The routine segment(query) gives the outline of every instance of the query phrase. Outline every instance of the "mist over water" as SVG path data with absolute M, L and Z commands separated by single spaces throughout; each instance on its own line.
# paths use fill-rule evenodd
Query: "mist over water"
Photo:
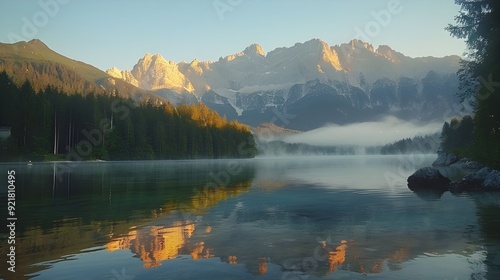
M 18 184 L 19 215 L 23 222 L 18 228 L 16 273 L 35 279 L 78 279 L 80 274 L 89 279 L 246 279 L 265 280 L 288 279 L 497 279 L 483 276 L 496 267 L 495 261 L 499 250 L 497 231 L 489 225 L 495 222 L 490 212 L 498 208 L 499 196 L 489 194 L 487 199 L 447 193 L 441 195 L 415 194 L 407 189 L 406 177 L 420 167 L 430 165 L 436 155 L 401 156 L 342 156 L 231 160 L 84 162 L 62 176 L 62 181 L 58 181 L 58 163 L 10 164 L 0 165 L 0 169 L 14 168 L 20 177 Z M 4 252 L 8 243 L 2 242 L 0 248 Z M 6 199 L 7 192 L 0 192 L 0 198 Z M 2 254 L 0 260 L 5 264 L 7 255 Z
M 439 132 L 443 124 L 437 121 L 430 123 L 411 122 L 402 120 L 395 117 L 385 117 L 379 121 L 356 123 L 342 126 L 333 124 L 320 128 L 302 133 L 287 136 L 282 139 L 287 143 L 301 143 L 316 146 L 354 146 L 363 147 L 378 146 L 388 144 L 404 138 L 410 138 L 418 135 L 422 136 Z

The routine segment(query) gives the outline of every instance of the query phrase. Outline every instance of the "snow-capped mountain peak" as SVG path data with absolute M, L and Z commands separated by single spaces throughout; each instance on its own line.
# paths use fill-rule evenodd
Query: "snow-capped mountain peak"
M 164 58 L 159 54 L 147 54 L 141 58 L 131 71 L 120 71 L 115 68 L 108 70 L 108 74 L 114 77 L 121 78 L 131 83 L 136 83 L 139 87 L 150 90 L 166 89 L 180 93 L 185 92 L 195 93 L 200 99 L 209 89 L 218 92 L 245 92 L 268 88 L 279 89 L 285 89 L 294 84 L 307 82 L 312 80 L 327 81 L 343 80 L 358 86 L 360 85 L 359 73 L 363 74 L 363 83 L 370 84 L 381 78 L 386 77 L 392 79 L 402 76 L 409 77 L 423 77 L 431 68 L 438 71 L 448 72 L 455 69 L 457 59 L 439 63 L 435 60 L 421 60 L 407 57 L 387 46 L 382 45 L 376 49 L 370 44 L 357 39 L 341 45 L 330 46 L 325 42 L 319 39 L 314 39 L 301 43 L 297 43 L 290 47 L 281 47 L 266 53 L 260 44 L 252 44 L 242 51 L 225 57 L 213 62 L 201 62 L 196 59 L 189 63 L 182 62 L 177 64 Z
M 454 92 L 432 91 L 438 87 L 428 85 L 441 84 L 451 85 L 456 84 L 456 72 L 459 66 L 459 56 L 439 58 L 412 58 L 399 53 L 388 46 L 382 45 L 375 49 L 373 45 L 359 40 L 353 40 L 348 43 L 331 46 L 318 38 L 288 47 L 281 47 L 265 53 L 261 45 L 253 44 L 241 51 L 212 62 L 193 60 L 189 63 L 183 62 L 177 64 L 167 60 L 158 54 L 147 54 L 139 60 L 130 72 L 112 68 L 108 70 L 108 74 L 149 90 L 155 90 L 158 94 L 168 98 L 175 104 L 201 101 L 229 119 L 237 119 L 251 125 L 255 125 L 275 119 L 281 114 L 298 116 L 292 120 L 287 119 L 285 125 L 298 129 L 311 129 L 330 122 L 337 123 L 346 123 L 358 121 L 385 113 L 397 112 L 403 116 L 422 119 L 433 118 L 446 110 L 452 100 Z M 438 94 L 444 94 L 443 98 L 437 99 Z M 437 75 L 429 75 L 430 71 Z

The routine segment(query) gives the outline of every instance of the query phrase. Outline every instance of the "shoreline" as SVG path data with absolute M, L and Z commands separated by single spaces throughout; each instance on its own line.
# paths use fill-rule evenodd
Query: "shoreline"
M 412 154 L 410 153 L 408 154 L 356 154 L 350 155 L 338 154 L 323 154 L 317 155 L 313 154 L 309 155 L 281 155 L 277 156 L 271 155 L 259 155 L 252 157 L 228 158 L 209 158 L 187 159 L 141 159 L 119 160 L 89 160 L 75 161 L 61 160 L 39 161 L 32 161 L 31 164 L 60 163 L 76 164 L 81 163 L 109 163 L 132 162 L 151 162 L 168 161 L 172 162 L 193 161 L 206 161 L 229 160 L 265 160 L 288 159 L 302 159 L 319 158 L 317 159 L 332 157 L 354 157 L 371 156 L 392 157 L 414 155 L 435 156 L 435 153 L 416 153 Z M 29 161 L 0 161 L 0 165 L 11 164 L 29 164 Z
M 472 192 L 500 192 L 500 171 L 494 169 L 471 159 L 450 154 L 442 153 L 438 153 L 438 158 L 433 162 L 431 166 L 421 168 L 407 178 L 407 185 L 409 189 L 415 192 L 422 191 L 433 191 L 442 193 L 449 191 L 453 193 Z

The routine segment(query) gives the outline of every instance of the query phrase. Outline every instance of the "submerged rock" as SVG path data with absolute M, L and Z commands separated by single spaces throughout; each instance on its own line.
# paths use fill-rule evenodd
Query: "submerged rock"
M 451 181 L 440 173 L 439 170 L 433 167 L 425 167 L 419 169 L 412 175 L 407 179 L 408 184 L 408 188 L 413 191 L 424 190 L 429 190 L 444 191 L 448 190 L 449 185 Z

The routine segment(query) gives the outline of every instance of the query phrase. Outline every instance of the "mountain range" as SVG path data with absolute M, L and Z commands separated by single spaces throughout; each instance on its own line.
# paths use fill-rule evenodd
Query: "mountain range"
M 201 62 L 195 59 L 189 63 L 167 61 L 159 54 L 147 54 L 137 62 L 131 71 L 114 68 L 105 71 L 111 76 L 170 99 L 165 93 L 176 92 L 185 101 L 201 101 L 221 114 L 253 126 L 269 122 L 291 129 L 310 130 L 331 123 L 342 124 L 364 121 L 386 115 L 393 115 L 405 119 L 427 121 L 442 117 L 443 112 L 452 107 L 457 101 L 454 96 L 458 86 L 458 80 L 455 74 L 459 67 L 460 56 L 410 58 L 384 45 L 375 48 L 370 44 L 355 39 L 345 44 L 330 46 L 317 38 L 291 47 L 278 48 L 266 53 L 260 45 L 254 44 L 239 53 L 229 55 L 214 62 Z
M 69 92 L 82 93 L 92 91 L 118 95 L 140 101 L 169 102 L 175 104 L 202 102 L 230 120 L 234 119 L 252 126 L 257 126 L 262 123 L 272 123 L 288 129 L 309 130 L 331 123 L 340 124 L 359 122 L 390 115 L 409 120 L 429 121 L 442 118 L 444 112 L 452 108 L 457 101 L 454 95 L 458 88 L 456 72 L 459 68 L 460 56 L 410 58 L 384 45 L 375 48 L 370 44 L 355 39 L 348 43 L 332 46 L 318 39 L 313 39 L 306 42 L 276 49 L 266 53 L 260 45 L 253 44 L 241 52 L 223 57 L 216 61 L 199 61 L 195 59 L 189 63 L 168 61 L 159 54 L 147 54 L 130 70 L 120 70 L 114 67 L 104 72 L 90 65 L 67 58 L 49 49 L 43 42 L 36 40 L 11 44 L 0 44 L 0 71 L 5 70 L 20 82 L 24 79 L 35 81 L 40 89 L 53 83 Z

